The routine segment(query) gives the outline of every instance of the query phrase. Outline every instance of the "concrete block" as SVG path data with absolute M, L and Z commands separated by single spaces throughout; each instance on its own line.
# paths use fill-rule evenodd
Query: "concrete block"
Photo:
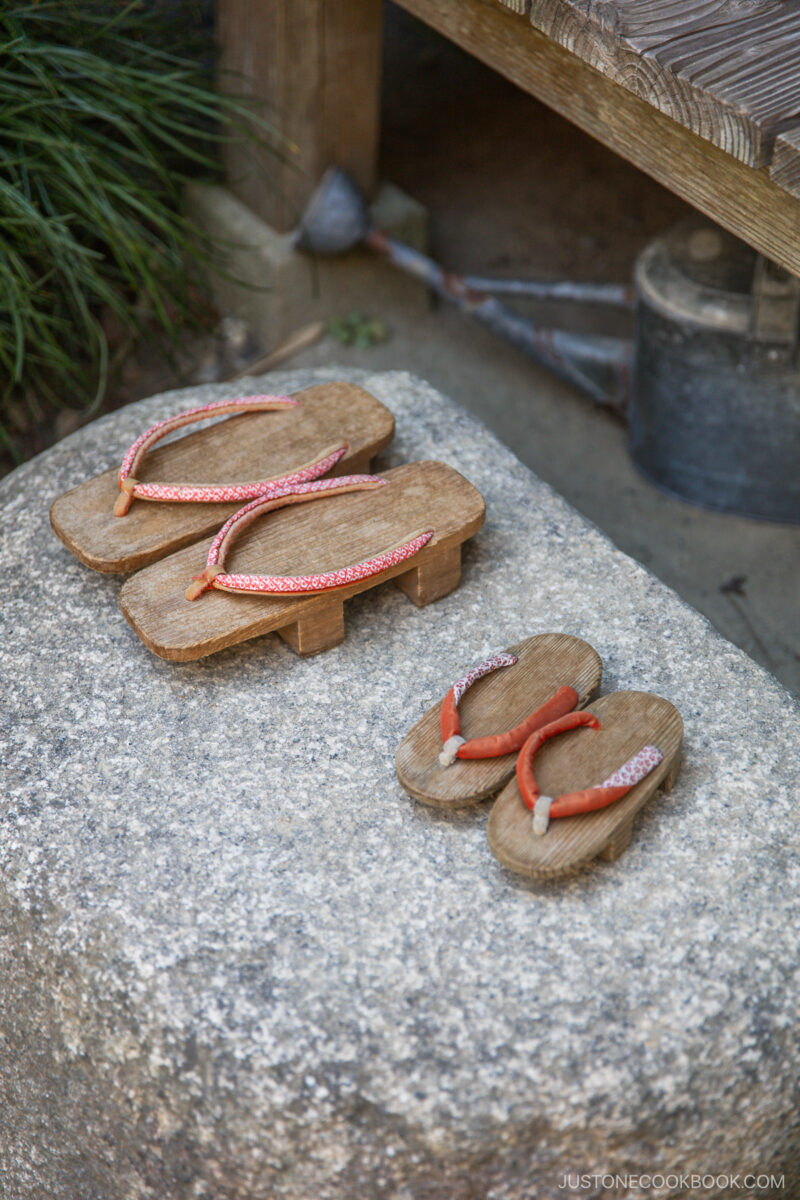
M 218 243 L 215 255 L 219 270 L 208 276 L 215 302 L 222 311 L 245 318 L 257 342 L 266 350 L 272 349 L 303 325 L 359 311 L 371 318 L 381 317 L 390 305 L 428 306 L 427 288 L 369 252 L 360 249 L 336 258 L 314 258 L 293 249 L 291 235 L 278 233 L 222 186 L 194 184 L 187 191 L 188 214 Z M 376 225 L 421 250 L 427 249 L 427 210 L 392 184 L 382 184 L 372 210 Z
M 0 690 L 8 702 L 0 752 L 0 1194 L 15 1200 L 524 1200 L 623 1194 L 616 1184 L 575 1185 L 575 1177 L 660 1176 L 661 1185 L 627 1188 L 627 1196 L 688 1196 L 686 1177 L 784 1177 L 783 1189 L 716 1182 L 697 1191 L 710 1197 L 799 1195 L 800 861 L 797 850 L 798 709 L 778 683 L 524 467 L 473 417 L 412 375 L 329 369 L 276 373 L 247 383 L 253 390 L 292 391 L 340 374 L 360 383 L 395 411 L 398 433 L 386 463 L 442 457 L 485 493 L 488 521 L 466 549 L 461 587 L 423 610 L 389 585 L 346 605 L 347 637 L 338 648 L 304 661 L 271 635 L 196 663 L 170 664 L 148 653 L 121 617 L 118 579 L 93 573 L 74 560 L 48 528 L 47 507 L 60 492 L 115 462 L 143 427 L 177 409 L 238 393 L 241 383 L 187 389 L 121 409 L 85 427 L 0 482 L 3 541 Z M 449 818 L 411 802 L 395 780 L 394 751 L 407 729 L 471 665 L 524 636 L 559 629 L 591 641 L 604 662 L 603 688 L 656 691 L 677 705 L 685 722 L 684 765 L 673 792 L 648 804 L 622 857 L 567 880 L 531 888 L 501 869 L 485 841 L 486 806 Z

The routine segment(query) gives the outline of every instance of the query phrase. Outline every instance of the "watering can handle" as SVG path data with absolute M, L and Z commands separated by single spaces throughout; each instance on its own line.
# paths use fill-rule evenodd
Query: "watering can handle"
M 756 341 L 782 343 L 787 348 L 787 357 L 792 358 L 797 350 L 800 327 L 800 279 L 763 256 L 757 255 L 751 294 L 751 311 L 750 334 Z

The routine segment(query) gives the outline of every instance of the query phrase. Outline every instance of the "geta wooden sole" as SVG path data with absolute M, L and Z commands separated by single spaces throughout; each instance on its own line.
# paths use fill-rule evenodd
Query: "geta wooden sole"
M 459 707 L 464 737 L 488 736 L 512 728 L 544 703 L 562 686 L 574 687 L 579 694 L 578 707 L 584 705 L 599 686 L 602 673 L 602 663 L 594 649 L 580 638 L 561 633 L 545 633 L 528 638 L 507 649 L 518 658 L 517 664 L 484 677 L 465 693 Z M 498 758 L 456 761 L 444 768 L 439 764 L 438 757 L 442 748 L 439 701 L 427 711 L 406 735 L 397 751 L 396 768 L 398 778 L 405 791 L 414 798 L 437 808 L 453 810 L 469 806 L 495 795 L 513 774 L 516 754 L 509 754 Z M 454 681 L 450 680 L 442 689 L 443 696 Z M 470 664 L 462 664 L 462 675 Z
M 310 595 L 251 594 L 209 590 L 195 600 L 186 600 L 187 583 L 205 567 L 209 542 L 200 542 L 143 569 L 124 583 L 119 596 L 123 613 L 144 644 L 161 657 L 173 661 L 192 661 L 264 633 L 276 632 L 301 655 L 316 654 L 340 643 L 344 635 L 344 604 L 351 596 L 393 579 L 417 606 L 427 604 L 450 593 L 460 582 L 461 545 L 482 526 L 485 504 L 479 492 L 455 470 L 439 462 L 418 462 L 397 467 L 382 474 L 388 485 L 374 490 L 335 495 L 308 504 L 274 511 L 246 528 L 231 550 L 225 569 L 244 574 L 304 575 L 332 570 L 368 559 L 424 529 L 433 529 L 433 537 L 414 558 L 399 563 L 373 577 L 331 591 Z
M 591 703 L 590 710 L 600 721 L 601 729 L 575 729 L 546 742 L 535 757 L 535 775 L 542 795 L 554 796 L 597 785 L 649 744 L 657 746 L 664 760 L 621 799 L 593 812 L 551 820 L 547 833 L 538 837 L 533 831 L 532 815 L 522 799 L 516 777 L 512 778 L 493 805 L 487 825 L 489 845 L 496 858 L 507 868 L 535 881 L 575 874 L 597 858 L 615 861 L 629 845 L 637 815 L 659 789 L 670 790 L 679 772 L 683 724 L 677 709 L 666 699 L 645 692 L 625 691 L 603 695 Z

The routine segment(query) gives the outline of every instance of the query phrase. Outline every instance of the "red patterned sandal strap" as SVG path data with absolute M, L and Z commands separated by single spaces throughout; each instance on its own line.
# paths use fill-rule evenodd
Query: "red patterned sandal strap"
M 450 765 L 457 759 L 480 759 L 497 757 L 517 751 L 533 731 L 574 709 L 580 696 L 574 688 L 563 686 L 547 701 L 515 727 L 501 734 L 466 740 L 461 735 L 460 720 L 457 707 L 467 690 L 482 677 L 496 670 L 517 664 L 515 655 L 505 652 L 483 661 L 454 684 L 441 703 L 440 726 L 443 746 L 438 761 L 443 768 Z
M 366 475 L 353 475 L 277 488 L 249 503 L 228 519 L 213 540 L 209 549 L 206 568 L 202 574 L 195 576 L 186 593 L 187 600 L 195 600 L 205 591 L 212 588 L 233 592 L 280 595 L 287 594 L 301 595 L 326 591 L 345 586 L 376 575 L 411 557 L 424 547 L 433 536 L 433 530 L 424 531 L 370 559 L 345 567 L 315 575 L 293 576 L 271 576 L 232 574 L 224 572 L 224 558 L 235 537 L 253 521 L 269 512 L 286 506 L 315 500 L 331 495 L 386 486 L 386 481 L 378 477 Z
M 318 478 L 332 468 L 341 458 L 348 448 L 346 444 L 329 448 L 314 460 L 285 475 L 271 479 L 228 485 L 218 485 L 142 482 L 134 477 L 147 452 L 165 436 L 186 425 L 217 417 L 247 412 L 285 410 L 299 407 L 300 402 L 286 395 L 256 395 L 223 400 L 184 411 L 157 423 L 141 434 L 126 452 L 121 465 L 118 478 L 120 492 L 114 507 L 114 515 L 124 516 L 134 498 L 155 501 L 186 502 L 247 502 L 283 484 L 297 484 Z
M 546 833 L 551 819 L 588 813 L 618 801 L 663 761 L 664 756 L 657 746 L 647 745 L 599 785 L 554 797 L 541 795 L 533 773 L 533 758 L 544 742 L 560 733 L 582 726 L 597 729 L 601 728 L 600 722 L 590 712 L 577 712 L 569 715 L 533 733 L 521 750 L 517 763 L 516 776 L 523 802 L 533 813 L 533 831 L 538 837 Z

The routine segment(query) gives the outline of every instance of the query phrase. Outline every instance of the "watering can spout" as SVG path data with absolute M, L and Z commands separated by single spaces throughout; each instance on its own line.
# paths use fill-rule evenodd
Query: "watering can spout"
M 340 168 L 331 167 L 325 173 L 310 201 L 292 237 L 293 245 L 299 249 L 322 255 L 333 255 L 347 252 L 362 242 L 372 227 L 366 199 L 356 183 Z

